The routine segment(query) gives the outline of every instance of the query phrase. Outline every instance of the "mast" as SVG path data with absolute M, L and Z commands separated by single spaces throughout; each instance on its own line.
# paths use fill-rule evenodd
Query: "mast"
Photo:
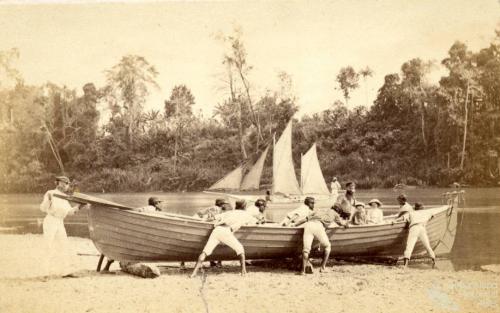
M 275 134 L 277 133 L 273 133 L 273 150 L 272 167 L 272 181 L 271 194 L 274 194 L 275 178 Z

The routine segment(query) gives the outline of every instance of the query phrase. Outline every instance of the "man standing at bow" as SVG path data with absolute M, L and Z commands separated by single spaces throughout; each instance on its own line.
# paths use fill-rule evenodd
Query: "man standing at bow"
M 49 274 L 61 275 L 64 277 L 75 277 L 71 273 L 71 269 L 69 265 L 69 261 L 73 256 L 70 249 L 68 239 L 64 225 L 64 218 L 68 215 L 72 215 L 83 207 L 89 207 L 82 204 L 72 207 L 68 201 L 54 196 L 55 195 L 68 195 L 70 188 L 70 181 L 68 177 L 59 175 L 56 179 L 56 188 L 45 193 L 43 200 L 39 209 L 47 214 L 43 222 L 43 234 L 47 247 L 46 263 L 43 269 Z

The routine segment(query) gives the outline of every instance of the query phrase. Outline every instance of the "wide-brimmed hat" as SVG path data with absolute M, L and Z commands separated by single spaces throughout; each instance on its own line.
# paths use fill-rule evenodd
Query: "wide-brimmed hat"
M 366 205 L 362 202 L 360 202 L 356 201 L 354 206 L 356 207 L 361 206 L 364 208 L 365 206 Z
M 57 176 L 56 179 L 56 181 L 60 181 L 65 183 L 70 184 L 70 179 L 66 176 Z
M 371 203 L 377 203 L 380 208 L 382 206 L 382 202 L 377 199 L 371 199 L 368 203 L 369 206 Z

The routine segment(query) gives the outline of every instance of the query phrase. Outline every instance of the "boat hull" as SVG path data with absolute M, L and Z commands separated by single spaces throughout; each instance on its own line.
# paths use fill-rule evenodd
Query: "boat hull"
M 151 213 L 143 213 L 96 205 L 93 205 L 89 211 L 89 230 L 90 236 L 98 250 L 110 259 L 125 261 L 163 262 L 168 261 L 195 261 L 202 250 L 213 228 L 211 223 Z M 347 228 L 328 228 L 327 233 L 332 244 L 331 257 L 355 257 L 359 256 L 380 257 L 397 257 L 403 254 L 408 231 L 404 223 L 358 226 Z M 273 226 L 245 226 L 234 234 L 244 246 L 247 259 L 271 259 L 293 257 L 301 254 L 303 229 Z M 452 207 L 445 206 L 432 209 L 433 215 L 426 227 L 431 245 L 439 254 L 449 253 L 453 245 L 456 227 L 456 210 Z M 219 245 L 209 259 L 225 260 L 236 259 L 234 252 L 224 245 Z M 414 255 L 422 254 L 426 249 L 418 242 L 414 250 Z

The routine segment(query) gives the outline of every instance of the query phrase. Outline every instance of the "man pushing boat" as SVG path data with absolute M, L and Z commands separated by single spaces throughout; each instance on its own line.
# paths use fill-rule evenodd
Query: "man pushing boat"
M 312 266 L 309 261 L 309 257 L 314 239 L 317 239 L 324 250 L 320 271 L 322 272 L 326 270 L 326 266 L 331 250 L 331 244 L 327 234 L 326 233 L 326 228 L 333 226 L 337 226 L 349 227 L 348 221 L 341 218 L 337 211 L 339 209 L 337 206 L 333 206 L 329 209 L 325 211 L 314 211 L 314 197 L 309 202 L 312 206 L 310 214 L 304 218 L 295 222 L 296 226 L 304 223 L 302 262 L 301 275 L 305 275 L 307 266 Z
M 315 201 L 313 197 L 307 197 L 304 199 L 304 203 L 297 208 L 289 212 L 286 216 L 280 223 L 281 226 L 296 226 L 296 222 L 305 219 L 308 215 L 312 213 L 314 206 Z
M 190 277 L 192 278 L 196 276 L 203 263 L 207 256 L 210 256 L 216 247 L 221 243 L 225 244 L 235 251 L 236 255 L 239 257 L 241 268 L 241 274 L 246 276 L 245 255 L 244 247 L 235 236 L 234 233 L 240 229 L 243 225 L 256 225 L 258 220 L 245 210 L 245 201 L 236 201 L 235 210 L 222 213 L 223 214 L 218 215 L 211 234 L 202 252 L 199 256 L 193 272 Z

